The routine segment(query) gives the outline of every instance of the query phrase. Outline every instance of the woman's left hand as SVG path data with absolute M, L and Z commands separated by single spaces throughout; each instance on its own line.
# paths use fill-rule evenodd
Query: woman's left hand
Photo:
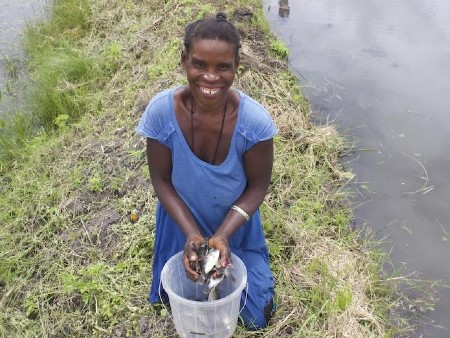
M 199 274 L 196 269 L 196 265 L 198 260 L 198 256 L 197 252 L 200 245 L 205 239 L 201 236 L 196 234 L 192 234 L 194 235 L 188 237 L 185 243 L 184 251 L 183 256 L 183 264 L 186 272 L 186 276 L 193 281 L 197 281 Z
M 230 262 L 231 264 L 231 251 L 229 247 L 227 238 L 226 238 L 222 236 L 218 236 L 214 235 L 209 239 L 208 244 L 209 248 L 214 248 L 220 252 L 220 263 L 223 268 L 225 268 Z

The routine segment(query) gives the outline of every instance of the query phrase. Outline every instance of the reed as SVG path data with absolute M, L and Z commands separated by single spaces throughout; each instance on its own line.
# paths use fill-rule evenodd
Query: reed
M 79 119 L 88 109 L 86 102 L 90 90 L 94 87 L 93 80 L 99 80 L 94 66 L 94 62 L 89 55 L 82 53 L 77 44 L 81 37 L 86 34 L 90 26 L 90 8 L 87 1 L 57 0 L 52 2 L 49 9 L 50 16 L 48 21 L 28 27 L 23 44 L 27 55 L 27 67 L 32 81 L 27 92 L 22 94 L 26 97 L 26 102 L 21 110 L 26 112 L 11 111 L 2 120 L 0 132 L 0 166 L 4 168 L 12 161 L 22 155 L 29 140 L 44 132 L 48 134 L 56 131 L 62 119 L 69 124 Z M 17 78 L 18 68 L 16 62 L 7 59 L 9 77 L 13 80 Z

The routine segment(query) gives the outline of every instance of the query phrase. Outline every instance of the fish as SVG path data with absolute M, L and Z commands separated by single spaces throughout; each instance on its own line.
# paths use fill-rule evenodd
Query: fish
M 218 269 L 217 265 L 218 263 L 220 268 L 219 258 L 220 254 L 219 250 L 214 249 L 210 249 L 206 255 L 204 259 L 203 269 L 205 274 L 208 274 L 214 268 Z
M 208 295 L 208 301 L 212 301 L 220 299 L 219 291 L 215 285 L 214 287 L 209 290 Z
M 219 300 L 220 296 L 218 287 L 226 277 L 230 282 L 235 283 L 235 279 L 230 270 L 234 268 L 231 263 L 227 265 L 227 267 L 223 268 L 220 263 L 220 252 L 214 248 L 209 248 L 207 240 L 199 246 L 197 251 L 198 259 L 196 266 L 196 270 L 200 275 L 197 281 L 200 284 L 206 285 L 205 293 L 208 301 Z

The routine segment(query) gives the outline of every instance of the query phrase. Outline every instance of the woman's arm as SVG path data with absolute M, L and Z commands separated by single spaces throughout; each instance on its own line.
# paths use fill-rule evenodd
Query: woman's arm
M 171 181 L 172 164 L 171 153 L 169 149 L 154 139 L 147 138 L 147 155 L 148 163 L 152 184 L 159 200 L 166 211 L 179 227 L 186 237 L 185 253 L 183 259 L 187 274 L 193 279 L 198 279 L 198 274 L 190 267 L 190 262 L 198 260 L 195 250 L 204 239 L 188 207 L 175 191 Z
M 244 167 L 247 180 L 247 185 L 241 196 L 236 200 L 234 204 L 243 210 L 250 216 L 255 212 L 262 203 L 269 187 L 272 171 L 274 155 L 273 154 L 273 138 L 256 144 L 244 154 Z M 230 209 L 221 225 L 214 235 L 210 240 L 210 245 L 221 251 L 222 262 L 222 266 L 226 266 L 231 256 L 230 250 L 228 246 L 228 240 L 234 233 L 247 219 L 237 211 Z

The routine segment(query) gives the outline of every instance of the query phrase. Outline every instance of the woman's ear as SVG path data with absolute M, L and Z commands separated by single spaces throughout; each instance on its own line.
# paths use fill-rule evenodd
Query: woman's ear
M 187 58 L 187 54 L 185 50 L 182 50 L 181 55 L 181 62 L 184 66 Z
M 240 55 L 238 54 L 235 59 L 235 66 L 237 72 L 238 67 L 239 69 L 240 61 Z

